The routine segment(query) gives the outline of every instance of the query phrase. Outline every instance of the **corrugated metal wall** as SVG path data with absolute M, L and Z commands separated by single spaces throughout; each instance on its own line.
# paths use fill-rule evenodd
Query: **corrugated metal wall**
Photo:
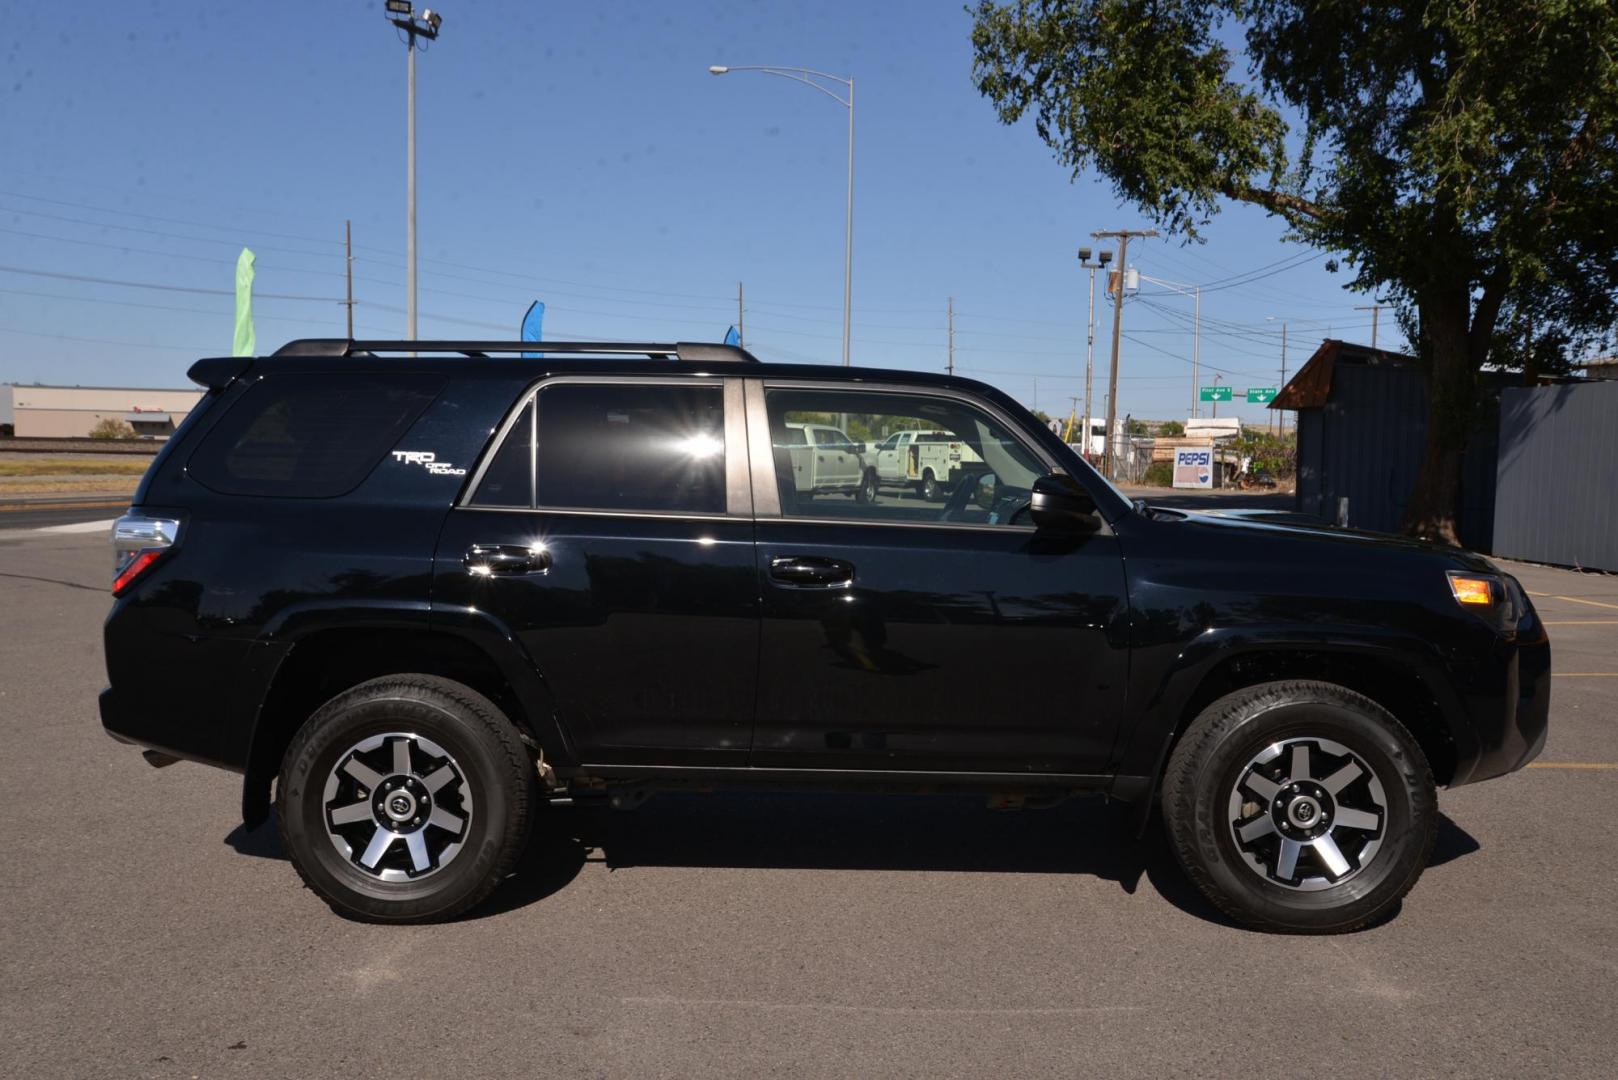
M 1348 524 L 1355 528 L 1394 533 L 1399 530 L 1424 452 L 1427 407 L 1426 378 L 1418 369 L 1404 365 L 1358 363 L 1343 359 L 1335 367 L 1330 397 L 1325 407 L 1300 411 L 1297 508 L 1328 521 L 1336 520 L 1339 498 L 1348 497 Z M 1463 543 L 1476 550 L 1489 551 L 1493 541 L 1497 440 L 1492 403 L 1474 434 L 1462 465 L 1462 508 L 1459 529 Z
M 1618 381 L 1594 381 L 1584 384 L 1508 388 L 1502 394 L 1494 533 L 1494 553 L 1505 557 L 1618 571 Z

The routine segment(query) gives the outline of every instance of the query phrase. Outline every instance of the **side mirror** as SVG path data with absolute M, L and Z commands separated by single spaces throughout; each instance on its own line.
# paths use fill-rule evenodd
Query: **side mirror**
M 862 455 L 867 453 L 867 443 L 863 441 L 858 441 L 853 443 L 854 452 Z
M 1087 490 L 1067 474 L 1056 473 L 1041 477 L 1035 481 L 1031 490 L 1030 517 L 1037 528 L 1065 530 L 1092 529 L 1097 525 L 1095 502 Z

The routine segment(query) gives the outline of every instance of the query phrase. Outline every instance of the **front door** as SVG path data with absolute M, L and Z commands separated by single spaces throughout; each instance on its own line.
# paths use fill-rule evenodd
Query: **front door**
M 1026 519 L 1028 489 L 1052 465 L 1004 419 L 950 392 L 851 390 L 802 384 L 767 385 L 749 421 L 766 424 L 777 442 L 801 417 L 846 414 L 852 439 L 875 441 L 900 428 L 945 429 L 984 458 L 988 470 L 960 484 L 943 504 L 924 502 L 914 491 L 884 489 L 873 503 L 804 499 L 787 484 L 778 485 L 780 515 L 760 509 L 757 524 L 758 569 L 763 595 L 759 701 L 751 762 L 756 766 L 932 771 L 1095 773 L 1104 772 L 1122 709 L 1127 663 L 1127 608 L 1122 560 L 1116 539 L 1104 526 L 1083 536 L 1055 538 L 1035 531 Z M 755 454 L 754 472 L 774 464 Z
M 582 760 L 589 763 L 721 765 L 746 764 L 754 704 L 759 605 L 738 380 L 577 378 L 546 381 L 512 414 L 496 453 L 475 479 L 468 498 L 451 512 L 438 544 L 433 592 L 435 613 L 496 620 L 518 641 L 553 695 L 556 714 Z

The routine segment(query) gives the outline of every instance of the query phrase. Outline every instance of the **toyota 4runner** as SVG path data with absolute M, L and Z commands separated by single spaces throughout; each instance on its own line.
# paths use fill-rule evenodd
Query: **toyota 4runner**
M 1130 502 L 1008 396 L 975 381 L 915 372 L 762 364 L 736 346 L 631 344 L 518 343 L 302 341 L 267 357 L 200 360 L 189 372 L 207 394 L 152 464 L 115 532 L 114 604 L 104 630 L 109 683 L 99 702 L 105 728 L 161 766 L 183 758 L 242 772 L 242 817 L 253 827 L 275 812 L 285 848 L 303 880 L 341 914 L 393 923 L 449 918 L 480 902 L 513 870 L 533 817 L 547 801 L 694 787 L 968 790 L 1019 797 L 1099 793 L 1133 804 L 1138 830 L 1158 806 L 1178 861 L 1218 908 L 1253 927 L 1309 932 L 1350 930 L 1390 911 L 1427 865 L 1437 823 L 1436 786 L 1468 784 L 1519 769 L 1544 745 L 1551 655 L 1544 628 L 1517 581 L 1465 550 L 1248 516 L 1191 513 Z M 869 446 L 899 431 L 947 432 L 982 463 L 939 503 L 907 488 L 818 495 L 796 489 L 789 433 L 830 425 Z

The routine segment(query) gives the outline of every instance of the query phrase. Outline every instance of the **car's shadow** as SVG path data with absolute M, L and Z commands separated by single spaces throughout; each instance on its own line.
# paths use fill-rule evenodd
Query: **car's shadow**
M 546 807 L 540 814 L 532 841 L 509 881 L 465 918 L 480 919 L 531 905 L 566 887 L 589 861 L 615 870 L 646 866 L 1081 874 L 1116 882 L 1126 894 L 1135 895 L 1143 879 L 1164 899 L 1189 915 L 1222 925 L 1233 925 L 1184 877 L 1155 819 L 1142 840 L 1135 840 L 1128 807 L 1095 799 L 1075 799 L 1052 808 L 990 812 L 981 797 L 782 793 L 774 794 L 660 795 L 633 812 L 581 806 Z M 1442 813 L 1429 866 L 1441 865 L 1479 850 L 1478 841 Z M 272 822 L 250 832 L 238 826 L 224 841 L 242 855 L 285 859 Z

